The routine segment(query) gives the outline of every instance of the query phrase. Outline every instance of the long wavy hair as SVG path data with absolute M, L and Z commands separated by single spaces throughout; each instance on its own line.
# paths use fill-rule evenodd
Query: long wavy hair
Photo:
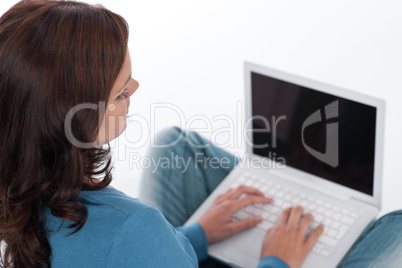
M 126 21 L 120 16 L 102 7 L 70 1 L 21 1 L 15 5 L 0 18 L 0 239 L 6 246 L 1 258 L 0 267 L 50 267 L 51 250 L 44 227 L 45 223 L 43 216 L 44 208 L 48 208 L 54 216 L 70 221 L 71 234 L 80 230 L 86 222 L 87 216 L 86 207 L 75 199 L 82 190 L 97 190 L 106 187 L 112 181 L 110 148 L 95 147 L 81 148 L 69 142 L 64 127 L 66 116 L 71 109 L 81 103 L 107 103 L 111 90 L 123 65 L 127 49 L 128 35 L 128 27 Z M 93 143 L 96 139 L 105 112 L 98 108 L 80 110 L 74 114 L 71 123 L 72 135 L 82 143 Z M 95 183 L 94 177 L 104 177 L 99 183 Z

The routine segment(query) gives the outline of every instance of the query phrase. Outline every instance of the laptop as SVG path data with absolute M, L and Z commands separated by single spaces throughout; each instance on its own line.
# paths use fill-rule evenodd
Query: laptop
M 209 246 L 208 251 L 210 256 L 233 267 L 258 267 L 261 247 L 266 230 L 273 226 L 282 211 L 288 207 L 300 205 L 308 212 L 312 213 L 314 219 L 309 228 L 311 233 L 320 223 L 324 224 L 324 233 L 315 244 L 301 267 L 308 268 L 336 267 L 368 224 L 375 219 L 381 207 L 381 195 L 385 102 L 380 99 L 255 64 L 246 61 L 245 66 L 245 120 L 242 131 L 247 149 L 243 158 L 184 225 L 191 224 L 199 220 L 219 195 L 234 187 L 245 185 L 257 188 L 267 196 L 275 199 L 269 204 L 256 204 L 243 208 L 234 214 L 232 220 L 237 221 L 253 215 L 261 215 L 263 221 L 258 226 L 235 235 L 221 242 Z

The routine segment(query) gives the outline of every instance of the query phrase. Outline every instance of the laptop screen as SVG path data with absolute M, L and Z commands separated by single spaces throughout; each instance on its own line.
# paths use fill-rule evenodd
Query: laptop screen
M 376 108 L 371 106 L 273 78 L 253 72 L 251 72 L 251 89 L 253 125 L 253 152 L 258 155 L 282 162 L 286 165 L 320 177 L 367 194 L 373 195 L 375 145 L 376 115 Z

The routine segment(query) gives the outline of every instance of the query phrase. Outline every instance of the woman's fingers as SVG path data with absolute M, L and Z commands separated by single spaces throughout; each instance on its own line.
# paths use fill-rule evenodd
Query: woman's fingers
M 292 208 L 288 222 L 288 227 L 297 229 L 302 213 L 303 215 L 303 208 L 299 206 L 295 207 L 297 208 Z
M 309 213 L 308 213 L 301 219 L 299 227 L 299 238 L 303 240 L 304 241 L 307 230 L 310 224 L 312 219 L 312 215 Z
M 238 187 L 234 189 L 230 190 L 226 193 L 226 198 L 230 200 L 238 199 L 241 195 L 245 194 L 250 195 L 264 196 L 264 194 L 258 190 L 258 189 L 241 185 L 241 186 Z
M 239 232 L 253 227 L 260 223 L 262 220 L 263 219 L 259 216 L 254 216 L 237 222 L 233 222 L 229 224 L 229 226 L 231 234 L 235 234 Z
M 229 189 L 226 193 L 219 195 L 218 196 L 215 200 L 216 203 L 219 203 L 227 199 L 227 197 L 230 193 L 234 191 L 234 189 L 230 188 L 232 189 Z
M 321 223 L 308 238 L 305 243 L 308 248 L 309 251 L 311 248 L 318 239 L 319 237 L 323 232 L 324 228 L 322 224 Z
M 251 205 L 255 203 L 268 203 L 272 202 L 273 199 L 262 196 L 250 195 L 240 199 L 234 200 L 233 200 L 231 204 L 231 208 L 233 213 L 246 206 Z
M 284 225 L 286 225 L 288 221 L 290 214 L 292 210 L 292 208 L 290 207 L 286 209 L 281 213 L 281 214 L 278 221 L 277 220 L 277 224 Z

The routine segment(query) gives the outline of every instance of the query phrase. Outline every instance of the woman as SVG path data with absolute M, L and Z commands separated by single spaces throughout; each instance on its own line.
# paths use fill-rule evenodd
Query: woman
M 257 217 L 234 223 L 230 220 L 232 215 L 239 208 L 256 202 L 265 203 L 272 201 L 255 189 L 243 187 L 230 191 L 219 198 L 199 223 L 185 227 L 173 228 L 159 211 L 110 187 L 112 166 L 108 149 L 102 149 L 101 145 L 106 144 L 124 131 L 131 96 L 138 88 L 138 82 L 131 78 L 131 63 L 127 46 L 128 28 L 123 18 L 102 7 L 67 1 L 21 1 L 0 17 L 0 88 L 0 239 L 6 243 L 1 267 L 198 267 L 198 262 L 207 258 L 207 244 L 222 240 L 242 230 L 255 226 L 261 220 Z M 305 228 L 311 219 L 311 215 L 301 218 L 302 207 L 286 209 L 274 228 L 268 232 L 261 250 L 261 267 L 298 267 L 321 232 L 321 227 L 308 239 L 304 240 Z M 249 194 L 244 199 L 236 198 L 245 193 Z M 151 177 L 149 182 L 153 181 L 156 188 L 158 181 Z
M 130 102 L 129 97 L 138 89 L 138 82 L 131 78 L 131 63 L 127 47 L 128 29 L 123 18 L 103 8 L 72 2 L 48 1 L 30 1 L 18 3 L 0 18 L 0 31 L 1 145 L 1 237 L 7 244 L 3 266 L 12 267 L 38 267 L 43 265 L 81 267 L 129 267 L 134 265 L 138 267 L 155 266 L 189 267 L 197 266 L 197 261 L 206 258 L 206 242 L 212 243 L 223 239 L 243 229 L 254 226 L 258 221 L 252 219 L 221 228 L 220 223 L 227 219 L 223 217 L 215 217 L 218 206 L 198 224 L 176 230 L 169 225 L 159 211 L 128 197 L 116 190 L 107 187 L 111 180 L 109 151 L 96 146 L 107 143 L 122 133 L 126 123 L 125 119 Z M 233 194 L 250 193 L 248 197 L 239 202 L 228 202 L 238 207 L 257 202 L 271 202 L 255 189 L 240 188 Z M 102 176 L 103 180 L 96 180 L 96 176 Z

